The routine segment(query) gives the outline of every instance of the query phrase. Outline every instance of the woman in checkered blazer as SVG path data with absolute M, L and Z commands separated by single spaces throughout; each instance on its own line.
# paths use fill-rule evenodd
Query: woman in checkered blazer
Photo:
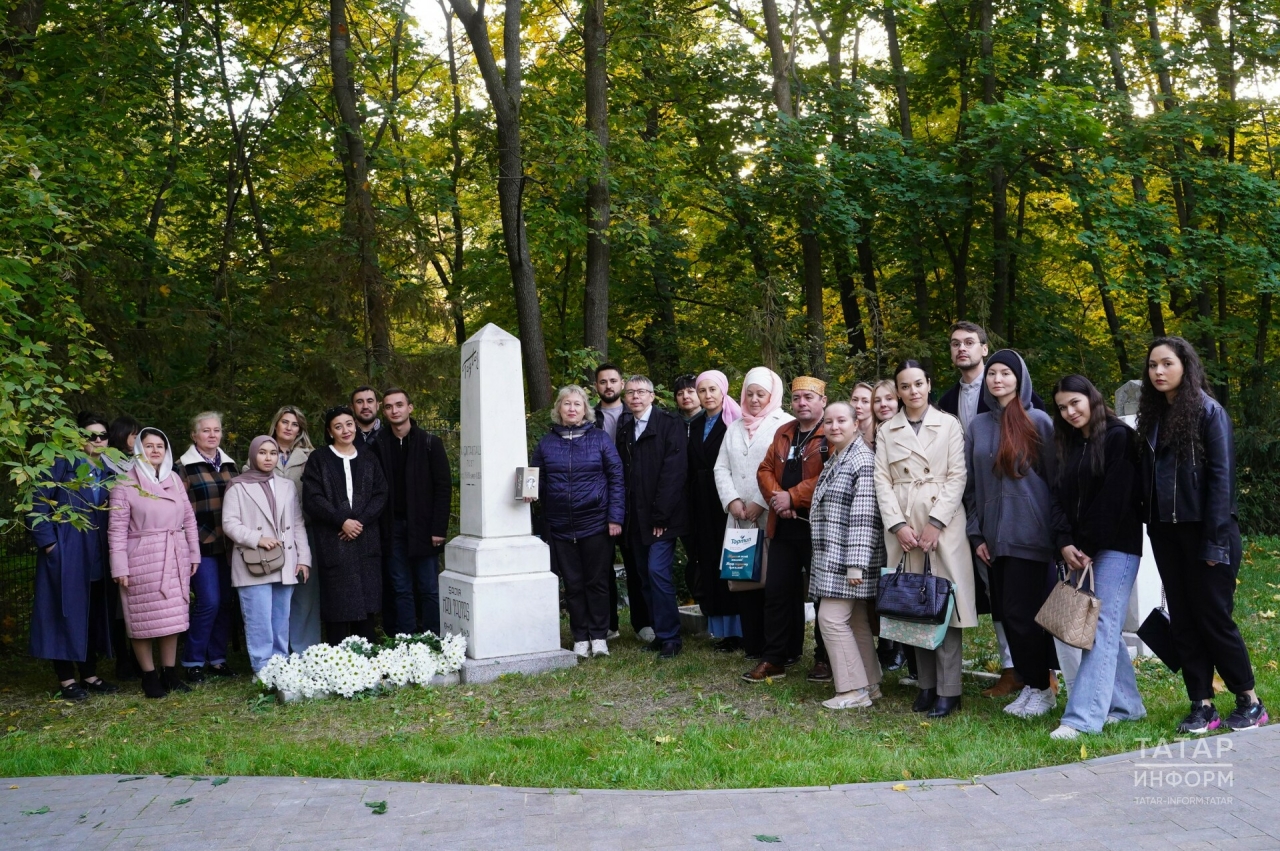
M 832 710 L 868 707 L 880 696 L 881 671 L 873 640 L 870 620 L 880 571 L 887 558 L 874 484 L 874 456 L 860 436 L 852 406 L 840 401 L 828 406 L 824 415 L 824 430 L 831 454 L 818 479 L 810 511 L 812 541 L 811 596 L 821 598 L 817 618 L 831 660 L 836 696 L 822 704 Z

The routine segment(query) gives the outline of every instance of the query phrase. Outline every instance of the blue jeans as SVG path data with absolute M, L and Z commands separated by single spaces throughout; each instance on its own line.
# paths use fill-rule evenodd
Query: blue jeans
M 256 673 L 261 670 L 274 655 L 288 656 L 289 651 L 290 607 L 294 586 L 275 582 L 238 588 L 245 628 L 246 644 L 252 669 Z
M 1099 551 L 1094 560 L 1095 593 L 1101 603 L 1093 650 L 1084 651 L 1061 723 L 1082 732 L 1096 733 L 1101 731 L 1109 714 L 1125 720 L 1137 720 L 1147 715 L 1137 687 L 1135 673 L 1122 632 L 1130 595 L 1139 567 L 1140 557 L 1116 551 Z
M 300 576 L 298 585 L 290 586 L 293 590 L 290 606 L 289 623 L 289 643 L 291 651 L 300 654 L 304 652 L 310 647 L 321 642 L 321 621 L 318 568 L 314 564 L 310 566 L 309 580 L 303 584 Z
M 182 662 L 184 667 L 225 664 L 230 631 L 232 596 L 229 563 L 224 555 L 201 557 L 199 569 L 191 579 L 191 590 L 196 599 L 191 606 L 190 621 Z
M 396 519 L 393 523 L 393 531 L 386 571 L 392 587 L 396 622 L 393 626 L 398 633 L 416 633 L 420 614 L 423 629 L 439 636 L 440 628 L 438 577 L 438 557 L 434 555 L 412 559 L 408 556 L 408 520 Z
M 655 636 L 658 641 L 681 643 L 679 613 L 673 571 L 675 540 L 660 540 L 651 545 L 633 544 L 633 553 L 642 581 L 642 591 L 652 617 Z

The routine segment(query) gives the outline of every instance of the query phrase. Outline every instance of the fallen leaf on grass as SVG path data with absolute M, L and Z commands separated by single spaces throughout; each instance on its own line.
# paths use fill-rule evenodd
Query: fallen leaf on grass
M 673 741 L 673 737 L 669 736 L 655 736 L 653 740 L 658 745 L 669 743 Z
M 14 785 L 10 785 L 8 789 L 13 790 L 20 788 L 19 785 L 15 784 Z
M 193 775 L 190 779 L 195 782 L 202 782 L 208 779 L 208 778 L 201 776 L 197 776 Z
M 384 801 L 370 802 L 366 802 L 365 806 L 371 809 L 373 814 L 380 815 L 387 813 L 387 801 L 383 800 Z
M 603 701 L 598 705 L 605 707 L 614 707 L 615 703 L 612 701 Z
M 21 811 L 23 815 L 41 815 L 50 812 L 50 808 L 46 805 L 34 810 L 23 810 Z
M 1087 759 L 1087 748 L 1083 743 L 1080 748 L 1080 756 L 1081 760 Z
M 900 791 L 898 792 L 907 791 L 908 788 L 907 785 L 903 783 L 899 783 L 894 785 L 891 787 L 893 791 Z
M 173 802 L 172 806 L 184 805 L 191 802 L 194 799 L 189 797 L 179 799 Z
M 782 841 L 779 837 L 771 835 L 755 835 L 754 837 L 757 841 L 767 843 L 779 843 Z
M 911 772 L 905 769 L 901 772 L 904 779 L 911 779 Z
M 1260 612 L 1259 617 L 1263 619 L 1272 619 L 1276 617 L 1276 610 L 1267 610 L 1269 611 Z
M 212 781 L 212 786 L 217 787 L 223 785 L 227 783 L 229 779 L 228 777 L 220 777 L 222 778 L 217 778 Z

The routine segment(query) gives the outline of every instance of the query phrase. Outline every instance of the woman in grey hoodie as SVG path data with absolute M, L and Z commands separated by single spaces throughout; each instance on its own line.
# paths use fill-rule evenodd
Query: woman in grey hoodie
M 1058 666 L 1052 638 L 1034 621 L 1050 590 L 1058 510 L 1050 489 L 1056 462 L 1052 418 L 1032 406 L 1032 385 L 1026 365 L 1019 353 L 1005 349 L 990 356 L 985 369 L 983 395 L 990 410 L 975 417 L 965 435 L 967 478 L 965 501 L 969 536 L 978 556 L 990 566 L 993 618 L 1003 620 L 1015 667 L 1026 686 L 1005 711 L 1024 718 L 1045 714 L 1056 705 L 1056 695 L 1050 688 L 1050 671 Z

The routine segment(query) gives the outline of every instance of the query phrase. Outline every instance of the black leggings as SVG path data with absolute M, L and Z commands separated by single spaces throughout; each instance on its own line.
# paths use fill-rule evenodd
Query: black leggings
M 993 611 L 996 607 L 994 599 L 997 595 L 1000 601 L 999 608 L 1015 668 L 1027 686 L 1042 690 L 1049 687 L 1050 670 L 1057 668 L 1057 659 L 1052 637 L 1035 622 L 1035 617 L 1052 589 L 1053 569 L 1049 563 L 1012 557 L 1002 557 L 994 560 L 990 574 L 993 590 Z
M 605 640 L 610 624 L 610 583 L 616 584 L 612 563 L 613 541 L 606 533 L 570 541 L 551 539 L 550 544 L 552 569 L 564 582 L 566 607 L 569 613 L 570 628 L 574 641 Z
M 1148 534 L 1165 591 L 1173 640 L 1182 659 L 1182 674 L 1189 698 L 1194 701 L 1213 698 L 1212 678 L 1215 667 L 1231 693 L 1238 695 L 1253 689 L 1255 682 L 1249 654 L 1233 617 L 1236 578 L 1241 558 L 1240 539 L 1236 535 L 1231 546 L 1231 562 L 1209 566 L 1200 556 L 1203 540 L 1202 522 L 1185 523 L 1155 523 L 1148 526 Z

